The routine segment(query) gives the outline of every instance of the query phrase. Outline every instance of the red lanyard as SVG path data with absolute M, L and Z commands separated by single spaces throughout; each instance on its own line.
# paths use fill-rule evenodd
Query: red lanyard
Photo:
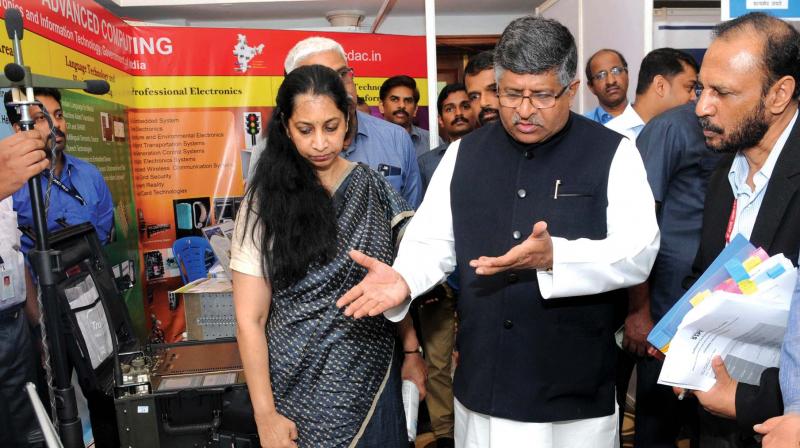
M 730 243 L 732 233 L 734 225 L 736 220 L 737 205 L 737 201 L 736 197 L 733 201 L 732 208 L 727 227 L 725 238 L 726 245 Z

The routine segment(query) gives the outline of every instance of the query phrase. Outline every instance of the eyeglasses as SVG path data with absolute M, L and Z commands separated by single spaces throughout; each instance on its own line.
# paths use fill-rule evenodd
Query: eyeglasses
M 570 85 L 569 83 L 557 94 L 541 93 L 536 93 L 528 96 L 517 93 L 508 93 L 498 94 L 500 105 L 509 108 L 517 108 L 521 106 L 523 102 L 523 99 L 528 99 L 533 107 L 537 109 L 546 109 L 554 107 L 557 99 L 561 97 L 566 92 Z
M 336 71 L 343 80 L 349 76 L 354 76 L 354 69 L 350 67 L 345 67 L 338 70 Z
M 607 71 L 606 70 L 602 70 L 591 76 L 592 80 L 600 81 L 604 80 L 608 77 L 609 73 L 615 76 L 615 77 L 627 72 L 628 70 L 626 67 L 616 66 Z
M 704 90 L 704 86 L 698 83 L 696 83 L 694 87 L 694 91 L 696 99 L 699 100 Z

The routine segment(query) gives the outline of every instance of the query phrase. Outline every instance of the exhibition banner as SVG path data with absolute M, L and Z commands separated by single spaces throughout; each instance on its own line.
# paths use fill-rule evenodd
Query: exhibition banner
M 139 266 L 139 246 L 135 213 L 132 174 L 126 122 L 128 101 L 132 78 L 124 64 L 115 62 L 128 55 L 103 36 L 130 27 L 91 1 L 36 1 L 16 2 L 2 0 L 0 6 L 3 16 L 7 8 L 16 7 L 21 10 L 25 27 L 21 44 L 25 63 L 36 74 L 76 80 L 101 79 L 108 81 L 111 89 L 108 95 L 94 96 L 67 90 L 62 91 L 62 106 L 67 125 L 67 153 L 91 163 L 99 169 L 111 193 L 114 209 L 114 229 L 111 242 L 105 248 L 111 265 L 118 266 Z M 134 286 L 122 293 L 139 337 L 146 336 L 146 321 L 142 304 L 142 283 L 136 280 Z M 14 61 L 13 45 L 3 32 L 0 41 L 0 64 L 4 65 Z M 13 132 L 4 108 L 0 108 L 0 118 L 6 126 L 0 126 L 0 139 Z
M 104 79 L 110 83 L 111 93 L 97 98 L 78 92 L 64 92 L 63 104 L 69 131 L 68 152 L 98 166 L 111 190 L 115 207 L 115 240 L 106 248 L 113 264 L 129 262 L 136 268 L 136 286 L 124 295 L 140 336 L 155 341 L 174 342 L 185 337 L 186 325 L 182 304 L 168 293 L 184 285 L 173 244 L 191 237 L 203 237 L 202 228 L 234 219 L 245 190 L 245 175 L 251 150 L 264 143 L 270 115 L 284 73 L 283 60 L 297 41 L 312 36 L 327 36 L 341 43 L 354 73 L 358 94 L 371 106 L 377 105 L 380 86 L 388 77 L 404 74 L 416 79 L 421 96 L 418 121 L 425 126 L 428 107 L 424 37 L 275 30 L 130 26 L 91 0 L 0 0 L 0 12 L 15 7 L 22 10 L 26 31 L 23 42 L 24 61 L 35 73 L 71 79 Z M 5 34 L 0 39 L 0 63 L 13 62 L 13 49 Z
M 172 341 L 182 338 L 186 328 L 182 302 L 168 293 L 183 284 L 173 246 L 176 240 L 187 237 L 203 237 L 202 229 L 234 218 L 244 194 L 245 180 L 242 170 L 248 166 L 250 150 L 264 142 L 270 115 L 284 72 L 283 64 L 286 54 L 298 41 L 314 35 L 333 38 L 342 44 L 354 71 L 358 93 L 370 104 L 377 104 L 380 85 L 390 76 L 405 74 L 417 79 L 424 115 L 427 104 L 427 85 L 425 75 L 425 45 L 422 37 L 368 35 L 357 33 L 329 33 L 292 31 L 143 27 L 132 29 L 137 41 L 149 43 L 138 56 L 138 66 L 131 70 L 131 106 L 128 113 L 135 193 L 140 235 L 148 312 L 152 316 L 153 336 Z

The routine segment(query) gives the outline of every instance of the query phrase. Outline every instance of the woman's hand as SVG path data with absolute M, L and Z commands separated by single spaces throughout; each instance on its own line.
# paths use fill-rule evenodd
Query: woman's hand
M 257 425 L 260 442 L 262 448 L 295 448 L 298 446 L 296 442 L 298 435 L 296 424 L 276 411 L 273 411 L 257 421 Z

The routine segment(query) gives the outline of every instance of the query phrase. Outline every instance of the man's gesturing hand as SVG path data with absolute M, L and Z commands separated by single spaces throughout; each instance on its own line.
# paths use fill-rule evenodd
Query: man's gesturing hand
M 338 300 L 336 304 L 339 308 L 346 307 L 344 312 L 345 316 L 352 316 L 357 319 L 366 316 L 376 316 L 402 303 L 410 294 L 410 290 L 403 277 L 388 265 L 374 258 L 368 256 L 356 250 L 350 250 L 349 255 L 355 262 L 367 269 L 367 274 L 362 281 L 353 287 Z
M 476 269 L 476 275 L 492 275 L 510 269 L 548 269 L 552 267 L 553 261 L 553 248 L 551 236 L 547 231 L 547 224 L 543 221 L 539 221 L 533 227 L 532 233 L 526 240 L 510 249 L 507 253 L 498 257 L 490 257 L 482 256 L 469 262 L 470 266 Z

